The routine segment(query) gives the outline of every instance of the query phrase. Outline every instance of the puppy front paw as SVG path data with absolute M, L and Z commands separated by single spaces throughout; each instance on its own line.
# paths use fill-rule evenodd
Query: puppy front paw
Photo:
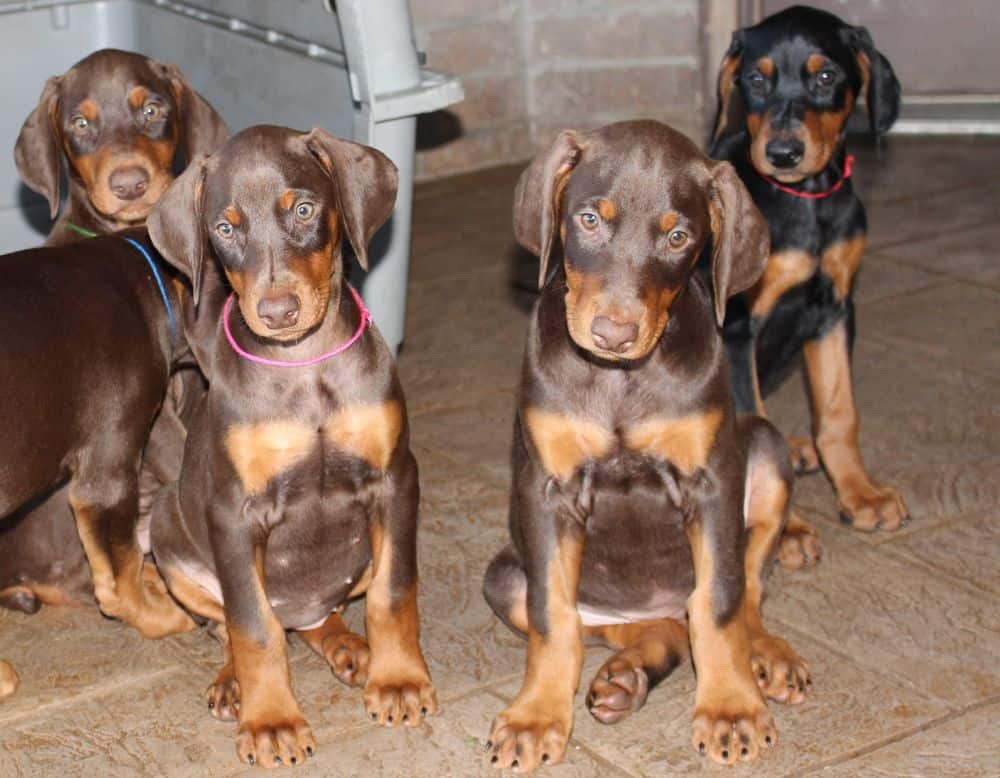
M 291 717 L 262 720 L 245 720 L 240 722 L 236 740 L 239 759 L 247 764 L 268 768 L 287 766 L 293 766 L 304 763 L 307 758 L 315 753 L 316 745 L 309 726 L 301 716 L 289 716 Z
M 753 695 L 735 695 L 723 694 L 715 704 L 696 706 L 692 727 L 692 744 L 701 755 L 707 755 L 715 762 L 726 765 L 741 761 L 749 762 L 755 760 L 763 749 L 772 747 L 777 741 L 777 731 L 770 713 L 758 692 Z
M 401 724 L 407 726 L 418 726 L 426 716 L 437 714 L 438 708 L 436 693 L 428 674 L 424 673 L 406 677 L 370 677 L 365 686 L 364 697 L 366 712 L 371 720 L 385 726 L 395 727 Z
M 495 718 L 486 748 L 488 760 L 493 767 L 521 772 L 529 772 L 541 766 L 555 764 L 563 760 L 572 724 L 572 703 L 563 706 L 516 700 L 508 708 Z M 567 710 L 557 710 L 561 707 Z

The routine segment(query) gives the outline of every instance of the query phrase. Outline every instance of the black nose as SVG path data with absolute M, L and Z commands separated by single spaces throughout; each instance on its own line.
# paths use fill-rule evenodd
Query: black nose
M 805 151 L 804 143 L 796 139 L 775 139 L 766 144 L 766 154 L 767 158 L 775 168 L 793 168 L 801 161 Z
M 264 297 L 258 302 L 257 311 L 260 318 L 269 329 L 276 330 L 287 328 L 295 325 L 298 319 L 300 306 L 299 298 L 292 294 L 285 294 L 271 297 Z
M 122 200 L 133 200 L 139 198 L 146 192 L 149 181 L 149 175 L 142 167 L 136 166 L 117 168 L 110 175 L 108 181 L 109 187 L 115 196 Z
M 594 342 L 601 349 L 618 353 L 622 353 L 628 350 L 634 343 L 638 333 L 638 325 L 632 322 L 620 323 L 604 316 L 598 316 L 593 319 L 591 331 Z

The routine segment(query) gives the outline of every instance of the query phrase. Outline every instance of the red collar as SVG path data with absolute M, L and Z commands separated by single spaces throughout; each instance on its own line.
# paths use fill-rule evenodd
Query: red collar
M 848 154 L 845 159 L 844 171 L 842 176 L 831 188 L 818 192 L 807 192 L 795 189 L 785 185 L 770 177 L 760 172 L 753 164 L 751 159 L 751 164 L 757 175 L 775 187 L 785 192 L 801 198 L 810 199 L 823 199 L 833 194 L 839 190 L 847 179 L 851 177 L 852 173 L 853 164 L 855 160 L 854 156 Z

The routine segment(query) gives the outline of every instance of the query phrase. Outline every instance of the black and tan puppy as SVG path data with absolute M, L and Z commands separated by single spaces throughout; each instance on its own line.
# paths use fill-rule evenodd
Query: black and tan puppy
M 190 610 L 223 626 L 225 665 L 208 691 L 208 705 L 219 719 L 238 717 L 237 751 L 241 760 L 269 767 L 301 763 L 316 745 L 290 688 L 284 630 L 298 630 L 345 684 L 363 686 L 366 713 L 381 724 L 415 726 L 438 708 L 418 639 L 416 540 L 418 497 L 417 465 L 410 449 L 405 402 L 390 353 L 345 279 L 341 248 L 345 237 L 364 268 L 368 241 L 393 210 L 397 185 L 396 167 L 380 152 L 315 130 L 305 133 L 266 125 L 241 132 L 217 153 L 187 169 L 152 212 L 148 225 L 159 251 L 192 279 L 193 297 L 187 336 L 211 386 L 188 435 L 180 484 L 153 507 L 152 550 L 171 590 Z M 366 593 L 366 638 L 349 632 L 340 614 L 350 599 Z
M 796 702 L 804 697 L 809 672 L 788 644 L 764 631 L 759 614 L 763 578 L 784 522 L 791 478 L 787 449 L 777 432 L 762 418 L 736 415 L 730 393 L 724 351 L 717 329 L 728 297 L 754 284 L 767 258 L 767 228 L 730 164 L 710 162 L 686 137 L 655 121 L 620 122 L 589 133 L 564 132 L 523 173 L 515 194 L 514 221 L 518 242 L 541 257 L 541 293 L 529 329 L 515 429 L 510 527 L 512 543 L 492 561 L 483 588 L 492 609 L 514 630 L 528 636 L 527 670 L 522 689 L 510 707 L 497 717 L 487 746 L 492 764 L 526 771 L 562 759 L 572 726 L 574 693 L 580 677 L 584 639 L 616 649 L 592 682 L 587 704 L 595 718 L 611 724 L 641 707 L 648 692 L 688 654 L 688 637 L 698 677 L 693 733 L 694 747 L 721 763 L 754 759 L 777 735 L 763 696 Z M 706 242 L 713 241 L 714 301 L 694 267 Z M 563 261 L 549 280 L 550 259 L 561 243 Z
M 47 247 L 9 254 L 0 258 L 4 282 L 0 286 L 0 386 L 0 426 L 6 438 L 0 450 L 0 520 L 22 522 L 2 539 L 3 601 L 12 606 L 11 597 L 25 605 L 40 600 L 64 602 L 89 593 L 89 574 L 75 562 L 79 552 L 54 546 L 72 526 L 72 516 L 93 577 L 93 590 L 102 611 L 130 623 L 146 636 L 161 636 L 195 627 L 190 618 L 171 600 L 151 565 L 144 565 L 136 525 L 140 502 L 139 467 L 154 418 L 164 401 L 171 369 L 184 349 L 180 332 L 171 327 L 170 310 L 178 309 L 178 297 L 172 283 L 159 284 L 149 264 L 127 237 L 152 250 L 143 231 L 134 229 L 124 236 L 99 237 L 70 246 Z M 23 523 L 36 518 L 34 503 L 65 482 L 63 515 L 44 513 L 30 530 Z
M 736 32 L 718 75 L 719 107 L 710 155 L 731 161 L 767 221 L 771 232 L 771 253 L 761 279 L 729 307 L 724 333 L 737 409 L 764 414 L 762 396 L 776 387 L 803 354 L 811 398 L 813 440 L 789 440 L 796 469 L 807 472 L 823 465 L 836 491 L 843 520 L 861 530 L 896 529 L 908 518 L 906 503 L 896 489 L 878 484 L 868 474 L 858 448 L 858 416 L 853 395 L 850 351 L 854 336 L 853 283 L 865 245 L 866 215 L 850 181 L 851 159 L 846 150 L 846 123 L 857 101 L 865 100 L 873 136 L 887 132 L 899 112 L 900 88 L 889 61 L 876 49 L 867 30 L 849 25 L 827 12 L 796 6 Z M 800 543 L 783 544 L 783 561 L 796 565 L 814 559 L 817 547 L 811 529 L 797 518 L 789 527 Z M 744 117 L 737 123 L 730 117 L 741 110 Z
M 15 162 L 25 184 L 48 199 L 53 219 L 59 213 L 61 168 L 65 163 L 69 184 L 68 202 L 46 242 L 53 245 L 81 239 L 81 235 L 68 224 L 102 234 L 141 224 L 173 179 L 176 159 L 181 152 L 185 160 L 210 153 L 229 137 L 226 124 L 204 99 L 188 85 L 178 68 L 132 52 L 104 48 L 86 57 L 62 75 L 47 79 L 38 105 L 25 122 L 15 146 Z

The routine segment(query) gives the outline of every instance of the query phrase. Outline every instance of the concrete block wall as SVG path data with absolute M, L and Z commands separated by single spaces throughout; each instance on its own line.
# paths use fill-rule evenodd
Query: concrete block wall
M 418 46 L 427 53 L 428 66 L 462 76 L 467 99 L 444 115 L 422 119 L 417 166 L 418 177 L 425 179 L 527 159 L 562 128 L 585 129 L 621 119 L 649 117 L 666 121 L 700 141 L 704 132 L 704 88 L 701 10 L 699 0 L 410 0 Z

